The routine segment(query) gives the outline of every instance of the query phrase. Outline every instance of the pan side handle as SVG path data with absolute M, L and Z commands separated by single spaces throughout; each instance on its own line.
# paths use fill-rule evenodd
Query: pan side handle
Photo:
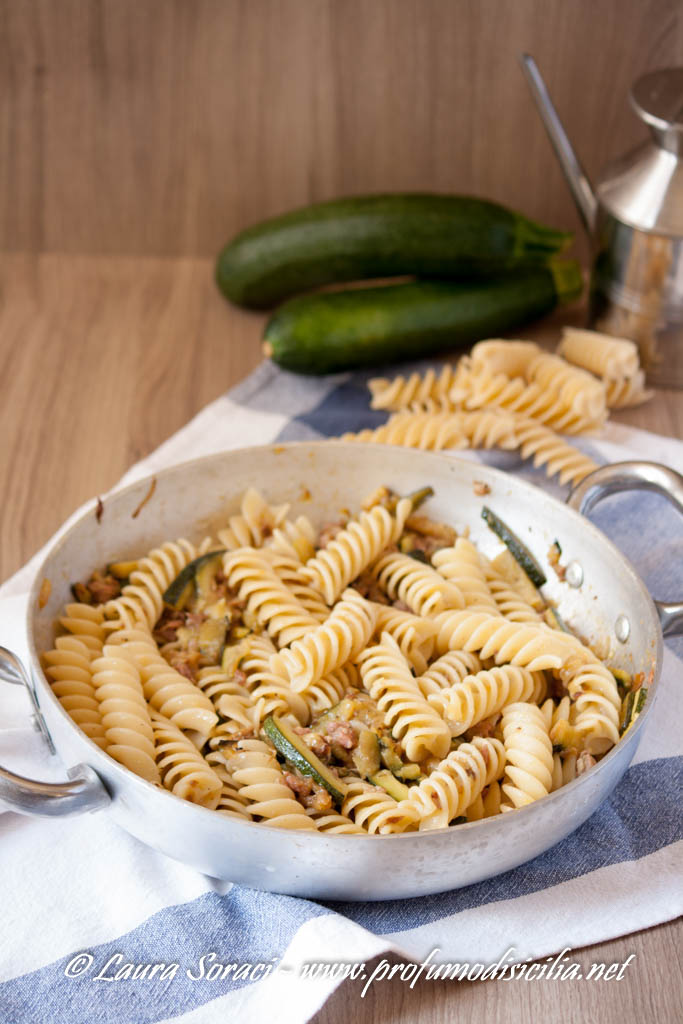
M 683 476 L 662 464 L 640 461 L 627 461 L 602 467 L 589 475 L 573 489 L 566 503 L 581 514 L 588 515 L 598 502 L 609 495 L 629 490 L 648 490 L 661 494 L 683 515 Z M 673 603 L 655 601 L 664 635 L 675 635 L 683 633 L 683 602 Z
M 0 800 L 11 809 L 27 814 L 52 817 L 72 815 L 100 809 L 110 804 L 110 796 L 96 772 L 86 764 L 78 764 L 66 771 L 67 781 L 52 783 L 27 778 L 0 766 Z M 0 646 L 0 680 L 25 686 L 34 709 L 33 722 L 42 734 L 52 753 L 56 752 L 39 708 L 31 680 L 21 660 L 6 648 Z

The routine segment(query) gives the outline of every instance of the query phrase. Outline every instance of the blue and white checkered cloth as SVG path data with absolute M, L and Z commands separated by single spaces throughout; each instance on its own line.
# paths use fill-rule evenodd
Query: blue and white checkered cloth
M 510 947 L 521 961 L 599 942 L 674 918 L 683 911 L 681 790 L 683 738 L 681 641 L 672 641 L 666 648 L 661 695 L 634 762 L 608 801 L 573 835 L 537 859 L 494 879 L 438 896 L 382 903 L 323 903 L 259 892 L 215 881 L 140 844 L 101 813 L 60 820 L 34 819 L 9 812 L 0 815 L 2 899 L 0 942 L 0 1021 L 27 1024 L 144 1024 L 172 1020 L 179 1024 L 204 1024 L 235 1019 L 300 1024 L 312 1016 L 339 982 L 331 977 L 302 978 L 301 964 L 312 961 L 364 962 L 389 949 L 419 963 L 437 947 L 436 961 L 494 964 Z M 295 377 L 268 364 L 202 411 L 192 422 L 126 475 L 125 483 L 177 462 L 224 449 L 271 442 L 322 438 L 381 423 L 386 414 L 370 411 L 365 375 L 340 375 L 319 379 Z M 631 494 L 606 501 L 593 518 L 633 561 L 657 598 L 680 601 L 683 523 L 660 497 Z M 63 778 L 64 768 L 45 753 L 36 734 L 27 731 L 28 702 L 16 687 L 1 687 L 0 763 L 38 778 Z M 659 461 L 683 472 L 683 443 L 610 423 L 602 439 L 578 443 L 599 462 L 641 458 Z M 0 642 L 22 654 L 25 649 L 23 615 L 38 556 L 0 589 Z M 565 492 L 510 453 L 463 453 L 457 456 L 483 460 L 528 479 L 563 498 Z M 162 964 L 168 968 L 139 979 L 101 980 L 133 965 Z M 248 966 L 222 980 L 207 977 L 211 965 L 266 964 L 250 976 Z

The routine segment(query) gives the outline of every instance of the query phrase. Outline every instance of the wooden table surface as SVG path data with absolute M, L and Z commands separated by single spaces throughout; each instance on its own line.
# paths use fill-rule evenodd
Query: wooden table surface
M 109 488 L 133 462 L 149 453 L 201 408 L 259 364 L 262 317 L 228 308 L 215 289 L 209 261 L 17 254 L 0 256 L 0 363 L 3 385 L 0 431 L 3 440 L 0 479 L 3 507 L 0 530 L 0 577 L 4 579 L 19 567 L 81 502 Z M 397 980 L 374 986 L 361 1002 L 359 982 L 345 982 L 316 1017 L 316 1024 L 332 1024 L 350 1017 L 362 1021 L 404 1021 L 434 1024 L 459 1019 L 590 1021 L 612 1024 L 644 1019 L 662 1024 L 683 1019 L 683 982 L 680 959 L 681 924 L 671 923 L 578 952 L 576 959 L 588 967 L 593 962 L 623 962 L 633 952 L 636 956 L 621 982 L 455 983 L 427 983 L 411 988 Z M 683 439 L 683 392 L 660 391 L 648 405 L 616 415 L 615 419 Z M 552 339 L 556 326 L 537 328 L 534 335 Z

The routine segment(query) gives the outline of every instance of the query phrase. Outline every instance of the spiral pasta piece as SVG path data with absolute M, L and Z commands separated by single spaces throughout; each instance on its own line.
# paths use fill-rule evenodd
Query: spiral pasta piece
M 121 645 L 122 655 L 131 659 L 140 672 L 144 695 L 149 704 L 163 716 L 180 729 L 194 730 L 204 738 L 208 737 L 218 720 L 211 701 L 200 689 L 168 664 L 159 652 L 152 636 L 143 629 L 120 631 L 111 635 L 108 643 Z
M 104 624 L 106 631 L 115 631 L 125 628 L 133 628 L 139 623 L 152 630 L 164 610 L 163 594 L 171 583 L 187 564 L 198 556 L 197 548 L 183 537 L 175 541 L 166 543 L 152 550 L 142 559 L 138 561 L 136 569 L 131 572 L 129 583 L 123 587 L 120 597 L 107 602 L 104 607 L 106 620 Z
M 456 818 L 461 816 L 480 794 L 483 788 L 502 775 L 505 761 L 503 746 L 499 740 L 476 737 L 471 743 L 464 743 L 450 753 L 429 776 L 411 789 L 409 797 L 399 802 L 398 809 L 408 815 L 414 815 L 420 831 L 432 830 L 445 827 Z
M 79 726 L 86 735 L 102 749 L 106 749 L 107 743 L 99 705 L 92 680 L 91 663 L 91 649 L 77 636 L 65 636 L 56 638 L 55 649 L 42 654 L 41 661 L 52 690 L 69 717 Z
M 396 641 L 402 653 L 415 671 L 419 673 L 425 672 L 433 652 L 437 628 L 430 619 L 400 610 L 390 605 L 383 605 L 372 602 L 376 612 L 375 634 L 379 636 L 384 632 L 389 633 Z
M 393 414 L 385 424 L 373 430 L 343 434 L 342 440 L 370 443 L 383 443 L 434 451 L 449 449 L 480 448 L 488 449 L 498 447 L 509 450 L 517 447 L 512 416 L 503 411 L 493 410 L 478 410 L 457 412 L 425 413 L 401 412 Z
M 346 796 L 342 806 L 343 815 L 350 818 L 367 833 L 374 834 L 384 834 L 411 830 L 415 820 L 415 816 L 411 809 L 401 811 L 399 802 L 380 787 L 371 785 L 363 781 L 358 780 L 348 783 Z
M 375 701 L 395 739 L 400 740 L 410 761 L 416 762 L 431 754 L 437 757 L 444 757 L 450 746 L 450 733 L 448 727 L 423 697 L 407 662 L 395 641 L 388 633 L 383 633 L 379 644 L 365 650 L 359 659 L 359 663 L 364 686 Z
M 500 448 L 504 450 L 520 450 L 522 458 L 533 458 L 534 467 L 544 467 L 548 476 L 559 475 L 560 483 L 577 483 L 598 467 L 597 463 L 560 438 L 555 431 L 533 419 L 503 410 L 484 410 L 468 412 L 444 413 L 396 413 L 380 428 L 342 435 L 342 440 L 370 443 L 384 443 L 433 451 L 468 448 Z
M 558 356 L 545 352 L 541 352 L 528 363 L 526 374 L 528 379 L 542 389 L 554 393 L 559 401 L 578 416 L 594 422 L 598 425 L 604 423 L 606 412 L 605 390 L 602 382 L 586 371 L 570 364 Z
M 296 692 L 306 691 L 320 680 L 356 657 L 365 647 L 374 629 L 376 613 L 371 603 L 367 601 L 355 590 L 349 589 L 344 592 L 325 623 L 320 625 L 316 622 L 313 630 L 271 659 L 271 668 L 277 674 L 282 674 Z
M 324 812 L 309 810 L 308 813 L 314 822 L 318 831 L 333 834 L 353 834 L 366 835 L 365 830 L 357 824 L 349 817 L 342 813 L 326 811 Z
M 245 493 L 241 503 L 241 514 L 229 517 L 227 526 L 216 532 L 221 545 L 229 551 L 242 547 L 260 547 L 267 538 L 271 537 L 275 529 L 281 525 L 285 518 L 289 509 L 289 504 L 271 506 L 256 489 L 250 487 Z
M 211 732 L 211 740 L 217 736 L 226 739 L 247 731 L 254 731 L 258 726 L 259 720 L 248 690 L 235 681 L 230 675 L 219 666 L 210 666 L 199 670 L 197 684 L 200 690 L 204 692 L 211 702 L 221 720 Z
M 265 545 L 274 552 L 293 559 L 299 563 L 304 563 L 314 556 L 315 550 L 316 531 L 313 525 L 305 515 L 299 515 L 295 521 L 284 519 L 281 524 L 273 529 L 270 539 L 266 540 Z
M 306 725 L 310 717 L 308 702 L 297 693 L 279 676 L 273 673 L 270 667 L 270 659 L 277 652 L 275 647 L 267 636 L 251 635 L 248 639 L 248 649 L 240 664 L 240 668 L 246 675 L 246 687 L 255 706 L 258 723 L 273 714 L 282 715 L 293 714 L 301 725 Z
M 106 635 L 103 627 L 104 615 L 102 608 L 81 603 L 70 603 L 65 606 L 66 615 L 59 618 L 59 624 L 70 634 L 77 637 L 90 651 L 91 657 L 100 654 Z
M 358 686 L 359 672 L 351 663 L 336 669 L 306 689 L 304 696 L 309 708 L 311 716 L 315 716 L 329 709 L 339 702 L 350 688 Z
M 638 370 L 632 377 L 621 379 L 608 379 L 604 381 L 606 392 L 607 407 L 616 409 L 639 405 L 653 397 L 654 392 L 645 388 L 645 374 L 644 370 Z
M 542 616 L 534 609 L 520 592 L 515 588 L 513 583 L 503 578 L 489 563 L 484 568 L 486 582 L 495 604 L 497 611 L 512 622 L 538 624 L 543 622 Z
M 492 656 L 499 665 L 508 663 L 534 671 L 560 668 L 573 648 L 569 636 L 539 625 L 513 623 L 499 615 L 466 611 L 444 612 L 435 618 L 440 631 L 437 636 L 436 647 L 440 654 L 450 650 L 476 651 L 483 660 Z
M 504 709 L 501 722 L 504 741 L 506 765 L 502 790 L 512 806 L 518 808 L 541 798 L 551 792 L 553 767 L 552 744 L 542 711 L 535 705 L 521 702 L 508 704 Z
M 416 681 L 422 695 L 426 698 L 460 682 L 469 675 L 478 672 L 482 667 L 481 661 L 477 655 L 471 652 L 453 650 L 446 653 L 434 661 Z
M 527 669 L 507 665 L 481 671 L 427 698 L 430 704 L 448 724 L 452 736 L 460 736 L 474 725 L 499 712 L 509 703 L 530 701 L 538 690 L 538 684 L 532 673 Z
M 592 754 L 601 754 L 619 741 L 619 723 L 621 703 L 615 678 L 609 669 L 596 659 L 587 648 L 582 648 L 565 662 L 560 674 L 576 709 L 574 725 L 584 736 L 584 747 Z
M 394 516 L 381 504 L 361 512 L 358 519 L 352 521 L 324 548 L 318 551 L 314 558 L 308 561 L 301 573 L 323 594 L 328 605 L 332 605 L 347 586 L 377 558 L 384 548 L 396 541 L 402 532 L 406 519 L 413 508 L 409 499 L 400 499 Z
M 445 364 L 438 376 L 435 370 L 431 368 L 423 375 L 414 372 L 407 378 L 399 375 L 391 380 L 384 378 L 376 378 L 369 380 L 368 385 L 371 395 L 371 408 L 377 410 L 401 410 L 421 405 L 433 407 L 441 405 L 445 407 L 449 404 L 449 393 L 457 378 L 458 373 L 457 368 L 450 364 Z
M 101 656 L 92 662 L 92 680 L 95 690 L 106 740 L 106 751 L 109 755 L 139 776 L 153 783 L 161 782 L 155 759 L 154 739 L 148 706 L 144 696 L 138 669 L 126 658 L 122 656 L 120 646 L 105 644 Z
M 553 751 L 553 766 L 551 792 L 556 790 L 574 779 L 576 775 L 577 750 L 569 749 L 561 752 Z M 569 696 L 565 696 L 557 705 L 550 698 L 543 703 L 540 708 L 552 741 L 554 745 L 554 731 L 558 723 L 568 724 L 575 710 L 571 704 Z
M 222 785 L 220 797 L 215 809 L 226 816 L 248 820 L 252 820 L 251 814 L 244 800 L 240 797 L 238 789 L 234 783 L 226 767 L 223 755 L 217 751 L 212 751 L 207 754 L 205 759 L 220 780 Z
M 593 399 L 591 405 L 586 398 L 580 377 L 573 379 L 558 391 L 534 381 L 530 382 L 520 377 L 510 378 L 502 374 L 472 373 L 469 378 L 469 387 L 464 404 L 468 409 L 497 408 L 519 413 L 566 433 L 575 434 L 590 433 L 600 428 L 604 423 L 606 412 L 604 389 L 600 390 L 599 400 Z M 589 392 L 597 382 L 593 379 Z
M 407 555 L 392 553 L 381 558 L 373 568 L 373 574 L 391 599 L 403 601 L 415 615 L 424 616 L 434 615 L 449 609 L 462 609 L 465 604 L 464 597 L 457 585 L 447 581 L 435 569 Z
M 514 430 L 522 458 L 532 458 L 535 468 L 543 467 L 549 478 L 558 474 L 560 484 L 570 483 L 574 486 L 598 468 L 598 464 L 580 451 L 562 440 L 553 430 L 530 419 L 519 417 L 514 421 Z
M 273 751 L 265 742 L 258 740 L 243 740 L 238 743 L 236 752 L 225 762 L 240 798 L 245 801 L 252 816 L 276 828 L 303 830 L 316 830 L 315 823 L 295 797 L 291 789 L 286 785 L 283 774 Z
M 439 574 L 458 588 L 464 598 L 464 607 L 497 612 L 499 607 L 489 588 L 479 553 L 474 544 L 467 538 L 459 537 L 453 546 L 439 549 L 432 557 L 432 563 Z
M 608 378 L 616 380 L 633 377 L 639 371 L 639 357 L 637 345 L 632 341 L 622 338 L 613 337 L 599 332 L 572 327 L 563 327 L 562 338 L 557 349 L 557 355 L 562 357 L 570 363 L 582 368 L 603 379 Z
M 262 549 L 267 552 L 273 569 L 278 577 L 307 613 L 321 622 L 327 618 L 330 610 L 319 591 L 312 587 L 302 573 L 302 563 L 288 556 L 282 555 L 268 549 Z
M 542 709 L 527 703 L 514 703 L 504 710 L 501 723 L 506 752 L 506 773 L 502 789 L 509 802 L 507 809 L 523 806 L 536 800 L 550 792 L 553 786 L 553 765 L 552 743 L 549 737 L 549 728 L 546 715 Z
M 283 581 L 278 577 L 267 556 L 253 548 L 243 547 L 225 556 L 225 573 L 230 586 L 237 590 L 240 599 L 246 602 L 246 611 L 262 625 L 281 647 L 305 636 L 320 625 L 318 619 L 305 610 Z
M 220 802 L 222 790 L 222 782 L 214 770 L 183 732 L 156 710 L 153 710 L 150 715 L 154 736 L 156 762 L 164 787 L 180 798 L 214 810 Z
M 529 364 L 541 351 L 538 345 L 528 341 L 499 339 L 487 339 L 476 344 L 472 349 L 470 355 L 470 364 L 474 373 L 487 372 L 493 374 L 502 374 L 509 378 L 518 377 L 526 377 Z

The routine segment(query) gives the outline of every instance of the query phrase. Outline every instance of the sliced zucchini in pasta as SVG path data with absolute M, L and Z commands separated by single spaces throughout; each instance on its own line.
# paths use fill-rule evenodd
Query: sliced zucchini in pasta
M 504 521 L 499 518 L 489 507 L 483 506 L 481 515 L 487 524 L 497 536 L 501 539 L 534 586 L 540 588 L 546 583 L 547 579 L 538 562 L 526 546 L 507 525 Z
M 394 774 L 390 771 L 385 769 L 376 773 L 368 779 L 371 783 L 385 790 L 391 796 L 398 801 L 409 798 L 410 792 L 410 788 L 396 778 Z
M 219 549 L 201 555 L 186 565 L 176 577 L 163 594 L 163 601 L 175 609 L 180 610 L 184 609 L 195 594 L 206 597 L 210 591 L 210 583 L 220 565 L 220 556 L 225 553 L 225 549 Z
M 324 787 L 338 804 L 342 803 L 347 791 L 346 785 L 323 763 L 285 721 L 273 714 L 263 722 L 263 730 L 280 754 L 303 775 L 311 777 L 315 782 Z

